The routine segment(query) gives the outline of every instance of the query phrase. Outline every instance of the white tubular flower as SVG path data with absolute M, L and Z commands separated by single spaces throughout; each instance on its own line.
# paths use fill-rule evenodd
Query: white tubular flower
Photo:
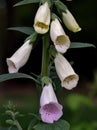
M 70 64 L 65 58 L 64 56 L 58 53 L 56 56 L 56 58 L 54 60 L 56 71 L 61 81 L 62 88 L 63 87 L 64 87 L 69 90 L 70 90 L 75 87 L 76 87 L 79 79 L 79 77 L 74 71 Z
M 50 82 L 48 85 L 44 86 L 40 99 L 40 107 L 41 105 L 40 112 L 42 121 L 48 123 L 54 123 L 52 122 L 59 120 L 57 119 L 61 119 L 60 118 L 63 114 L 62 109 L 62 105 L 59 104 L 55 94 L 52 86 Z
M 50 10 L 47 2 L 44 3 L 44 4 L 40 6 L 36 14 L 34 21 L 34 28 L 36 32 L 40 34 L 44 34 L 44 33 L 48 32 L 49 28 L 50 20 Z
M 64 12 L 62 13 L 62 17 L 63 21 L 66 26 L 70 31 L 75 32 L 81 31 L 81 28 L 80 27 L 71 13 L 68 9 L 66 9 L 66 13 Z
M 50 33 L 51 40 L 52 40 L 54 44 L 57 51 L 61 53 L 65 53 L 69 47 L 70 46 L 70 42 L 69 38 L 65 33 L 59 21 L 57 20 L 59 19 L 55 19 L 55 20 L 51 22 Z
M 6 59 L 7 65 L 8 65 L 8 69 L 9 73 L 14 73 L 18 72 L 18 71 L 21 67 L 25 65 L 28 60 L 29 57 L 32 49 L 32 45 L 28 43 L 31 41 L 29 40 L 25 42 L 12 56 L 12 57 Z

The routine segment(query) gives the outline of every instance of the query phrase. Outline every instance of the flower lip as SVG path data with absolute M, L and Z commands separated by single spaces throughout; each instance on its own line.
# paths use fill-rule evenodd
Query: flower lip
M 8 71 L 11 73 L 14 73 L 18 71 L 18 69 L 15 64 L 12 60 L 9 59 L 11 58 L 7 58 L 7 63 L 9 67 L 10 66 L 9 68 L 8 66 Z
M 44 22 L 39 22 L 39 21 L 34 25 L 36 26 L 43 29 L 48 29 L 49 26 L 43 23 Z
M 62 45 L 67 42 L 67 38 L 66 40 L 67 37 L 63 35 L 61 35 L 57 37 L 56 40 L 56 45 L 60 44 L 61 45 Z M 67 45 L 68 45 L 68 44 L 67 43 Z
M 75 87 L 76 87 L 77 83 L 78 83 L 79 77 L 77 74 L 73 74 L 68 76 L 62 81 L 62 87 L 64 87 L 68 89 L 69 90 L 70 90 Z
M 62 112 L 62 106 L 60 104 L 52 102 L 50 102 L 50 103 L 45 105 L 40 108 L 40 112 L 43 122 L 48 123 L 54 123 L 54 121 L 56 121 L 61 117 L 63 113 Z

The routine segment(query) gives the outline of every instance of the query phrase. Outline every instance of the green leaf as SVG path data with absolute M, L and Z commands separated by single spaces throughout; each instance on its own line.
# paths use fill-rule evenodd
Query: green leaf
M 72 42 L 70 46 L 70 48 L 83 48 L 90 47 L 94 47 L 95 49 L 95 45 L 94 45 L 90 43 L 86 43 L 76 42 Z
M 36 130 L 69 130 L 70 126 L 68 122 L 64 120 L 59 120 L 57 121 L 52 124 L 48 124 L 41 122 L 32 128 L 34 128 Z
M 8 29 L 8 30 L 12 30 L 21 32 L 28 35 L 31 35 L 34 31 L 33 27 L 11 27 L 9 28 Z
M 27 130 L 32 130 L 32 128 L 40 121 L 35 118 L 33 118 L 30 123 Z
M 15 4 L 14 7 L 18 6 L 23 5 L 34 3 L 39 3 L 41 1 L 39 0 L 25 0 L 21 1 Z
M 23 73 L 14 73 L 10 74 L 4 74 L 0 75 L 0 82 L 1 82 L 13 79 L 18 78 L 26 78 L 31 79 L 37 83 L 40 83 L 38 81 L 31 76 Z

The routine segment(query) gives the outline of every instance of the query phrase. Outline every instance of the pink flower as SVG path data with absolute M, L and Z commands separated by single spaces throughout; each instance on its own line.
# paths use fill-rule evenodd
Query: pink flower
M 63 114 L 62 109 L 62 105 L 59 104 L 55 94 L 52 86 L 50 82 L 48 85 L 44 86 L 40 99 L 40 105 L 41 107 L 39 113 L 40 111 L 42 121 L 46 123 L 54 123 L 54 121 L 56 121 L 60 119 Z

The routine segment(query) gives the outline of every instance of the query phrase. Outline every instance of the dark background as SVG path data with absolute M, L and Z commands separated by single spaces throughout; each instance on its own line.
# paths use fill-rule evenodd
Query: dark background
M 57 94 L 58 98 L 64 107 L 64 119 L 70 122 L 72 130 L 97 130 L 97 48 L 90 48 L 76 49 L 70 49 L 63 55 L 70 61 L 74 61 L 73 68 L 78 74 L 80 78 L 78 85 L 75 89 L 69 91 L 65 89 L 61 89 Z M 29 26 L 33 27 L 33 23 L 34 17 L 38 7 L 38 4 L 34 4 L 16 7 L 12 6 L 21 0 L 0 0 L 0 74 L 8 73 L 6 62 L 6 58 L 11 57 L 14 52 L 22 45 L 27 35 L 14 31 L 9 31 L 7 28 L 15 26 Z M 17 79 L 19 80 L 12 80 L 0 83 L 0 127 L 5 125 L 4 122 L 5 120 L 4 115 L 2 118 L 2 110 L 4 113 L 4 108 L 1 107 L 10 100 L 14 102 L 22 112 L 26 111 L 38 112 L 39 108 L 39 94 L 36 88 L 31 80 Z M 77 42 L 92 43 L 97 47 L 97 0 L 73 0 L 69 2 L 63 1 L 67 6 L 72 13 L 82 29 L 83 30 L 77 33 L 73 33 L 69 31 L 64 27 L 66 33 L 70 38 L 72 42 Z M 19 72 L 28 73 L 32 72 L 36 74 L 40 74 L 41 67 L 42 45 L 41 41 L 37 46 L 32 52 L 28 61 L 26 65 L 19 70 Z M 25 122 L 22 117 L 22 121 L 25 127 L 28 120 L 24 116 Z

